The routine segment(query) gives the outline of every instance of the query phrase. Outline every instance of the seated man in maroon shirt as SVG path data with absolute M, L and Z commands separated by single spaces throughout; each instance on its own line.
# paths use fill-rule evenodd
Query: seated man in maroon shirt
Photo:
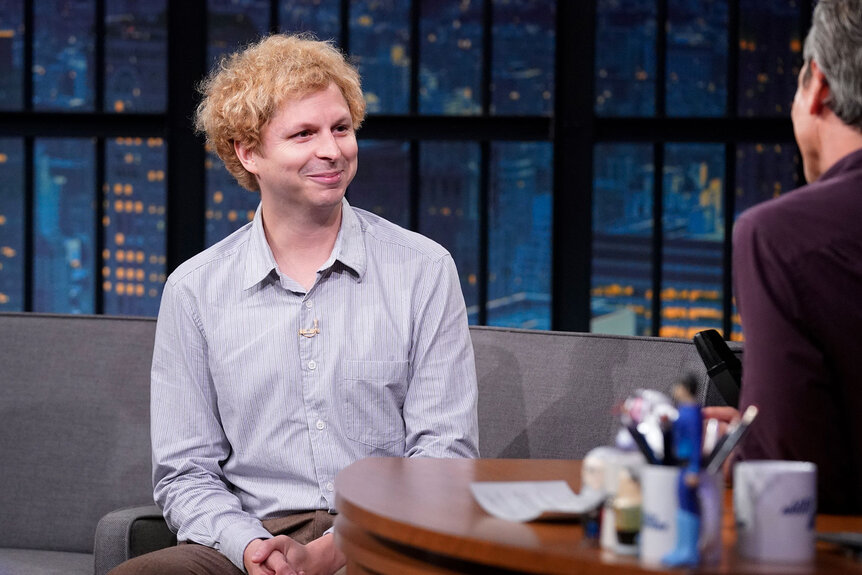
M 804 43 L 804 60 L 791 114 L 808 186 L 747 210 L 735 224 L 733 240 L 734 289 L 745 335 L 740 410 L 754 403 L 760 411 L 737 455 L 745 459 L 782 459 L 812 461 L 818 466 L 819 512 L 849 514 L 862 512 L 862 0 L 820 0 L 814 11 L 812 27 Z M 706 409 L 703 416 L 731 415 L 729 408 Z

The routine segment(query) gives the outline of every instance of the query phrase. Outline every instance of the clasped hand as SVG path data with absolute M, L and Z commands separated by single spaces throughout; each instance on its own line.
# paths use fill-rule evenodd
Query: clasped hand
M 330 555 L 332 542 L 332 535 L 326 535 L 306 545 L 300 543 L 285 535 L 281 535 L 268 539 L 257 539 L 248 544 L 244 552 L 244 564 L 249 575 L 330 575 L 338 566 L 332 564 Z

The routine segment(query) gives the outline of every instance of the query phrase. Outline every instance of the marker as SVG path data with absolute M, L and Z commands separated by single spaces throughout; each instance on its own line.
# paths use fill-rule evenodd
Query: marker
M 756 406 L 752 405 L 747 408 L 738 424 L 733 427 L 728 433 L 725 440 L 720 442 L 713 451 L 709 463 L 706 467 L 707 473 L 715 473 L 720 469 L 729 455 L 742 439 L 746 433 L 750 425 L 757 415 L 758 409 Z

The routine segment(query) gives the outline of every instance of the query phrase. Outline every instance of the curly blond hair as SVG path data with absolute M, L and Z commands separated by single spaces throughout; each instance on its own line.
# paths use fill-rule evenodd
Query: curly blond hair
M 297 98 L 325 89 L 333 82 L 344 96 L 351 114 L 354 130 L 358 130 L 365 116 L 366 105 L 362 93 L 359 72 L 331 42 L 318 40 L 309 34 L 293 35 L 274 34 L 266 37 L 237 52 L 223 58 L 199 87 L 203 99 L 196 109 L 195 128 L 206 136 L 207 145 L 217 153 L 229 171 L 244 188 L 253 191 L 260 190 L 255 176 L 244 168 L 234 152 L 234 141 L 239 142 L 252 150 L 257 150 L 261 143 L 261 130 L 271 119 L 286 99 Z

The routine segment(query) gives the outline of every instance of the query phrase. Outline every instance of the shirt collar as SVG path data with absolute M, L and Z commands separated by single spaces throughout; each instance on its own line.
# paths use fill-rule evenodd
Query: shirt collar
M 342 199 L 342 221 L 331 256 L 320 269 L 325 269 L 332 266 L 336 260 L 352 270 L 360 281 L 364 275 L 367 267 L 367 261 L 362 224 L 354 211 L 346 199 Z M 271 274 L 277 267 L 273 254 L 266 240 L 260 203 L 255 212 L 250 231 L 242 288 L 246 290 L 258 284 Z
M 849 170 L 855 170 L 862 166 L 862 147 L 844 156 L 836 162 L 818 178 L 817 182 L 827 180 L 837 176 L 842 173 Z
M 252 221 L 245 262 L 244 278 L 242 284 L 243 291 L 253 287 L 265 279 L 277 267 L 274 258 L 265 237 L 262 216 L 262 204 L 259 204 Z
M 342 199 L 342 223 L 333 253 L 338 254 L 336 259 L 354 272 L 360 281 L 364 276 L 367 268 L 367 259 L 363 224 L 347 200 Z M 327 265 L 332 265 L 330 260 Z

